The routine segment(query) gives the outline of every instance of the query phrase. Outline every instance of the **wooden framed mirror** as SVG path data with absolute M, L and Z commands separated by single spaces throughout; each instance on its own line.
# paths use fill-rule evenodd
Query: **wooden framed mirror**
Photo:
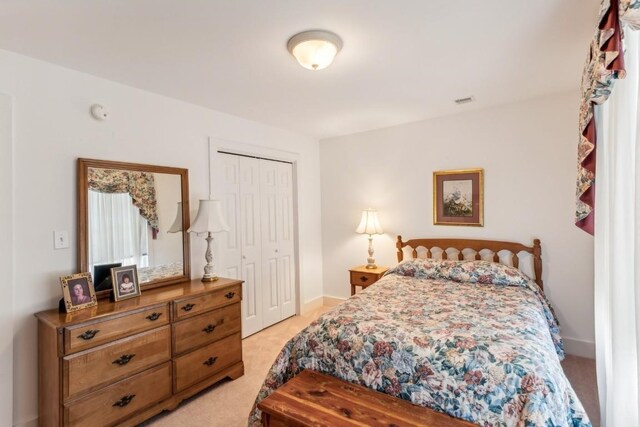
M 140 285 L 143 290 L 190 280 L 189 236 L 186 231 L 190 225 L 188 169 L 80 158 L 78 162 L 78 267 L 80 272 L 91 272 L 98 298 L 108 297 L 112 289 L 110 271 L 112 267 L 136 265 Z

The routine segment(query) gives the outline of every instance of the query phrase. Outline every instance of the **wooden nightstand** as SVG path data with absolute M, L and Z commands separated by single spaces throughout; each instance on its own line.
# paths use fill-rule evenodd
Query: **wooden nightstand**
M 365 264 L 360 266 L 349 269 L 350 273 L 351 295 L 355 295 L 355 287 L 360 286 L 364 289 L 369 286 L 378 281 L 389 268 L 387 267 L 378 267 L 374 269 L 367 269 Z

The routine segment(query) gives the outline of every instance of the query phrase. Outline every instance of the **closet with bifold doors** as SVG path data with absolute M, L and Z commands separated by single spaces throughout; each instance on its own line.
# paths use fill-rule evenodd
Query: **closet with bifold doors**
M 230 231 L 216 235 L 216 257 L 214 261 L 218 266 L 219 276 L 243 280 L 242 319 L 242 334 L 243 338 L 296 314 L 296 273 L 294 243 L 293 167 L 292 163 L 218 152 L 214 177 L 217 198 L 221 200 Z

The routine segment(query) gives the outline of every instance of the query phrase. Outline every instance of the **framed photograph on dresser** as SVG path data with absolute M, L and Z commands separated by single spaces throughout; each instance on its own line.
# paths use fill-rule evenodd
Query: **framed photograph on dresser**
M 63 294 L 65 311 L 68 313 L 96 306 L 97 304 L 97 300 L 90 273 L 79 273 L 60 278 Z
M 433 172 L 433 219 L 435 225 L 483 226 L 484 219 L 483 210 L 484 188 L 484 169 L 473 169 L 439 171 Z
M 114 300 L 117 301 L 136 297 L 141 295 L 140 285 L 139 284 L 136 265 L 131 265 L 129 266 L 115 267 L 111 269 L 111 275 L 113 287 Z

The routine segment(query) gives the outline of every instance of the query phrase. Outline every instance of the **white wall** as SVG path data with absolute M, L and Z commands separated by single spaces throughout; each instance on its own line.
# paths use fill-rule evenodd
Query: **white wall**
M 2 294 L 2 307 L 0 311 L 0 370 L 0 425 L 6 426 L 12 423 L 12 406 L 13 398 L 12 375 L 13 347 L 13 254 L 13 157 L 12 134 L 12 100 L 10 96 L 0 93 L 0 201 L 0 222 L 3 226 L 4 231 L 0 240 L 0 269 L 2 276 L 0 287 Z
M 347 297 L 350 293 L 347 268 L 366 263 L 367 237 L 355 234 L 361 211 L 368 207 L 377 208 L 386 235 L 373 237 L 378 265 L 392 265 L 396 262 L 395 239 L 399 233 L 405 238 L 436 237 L 459 237 L 509 240 L 529 244 L 537 237 L 542 241 L 545 290 L 556 310 L 568 351 L 576 354 L 593 355 L 594 328 L 593 311 L 593 239 L 573 225 L 577 139 L 577 94 L 549 97 L 491 109 L 467 113 L 321 141 L 322 210 L 324 289 L 326 296 Z M 434 226 L 432 215 L 432 171 L 480 167 L 485 168 L 485 227 Z
M 322 295 L 319 150 L 317 141 L 282 130 L 146 92 L 8 52 L 0 50 L 0 90 L 14 98 L 15 244 L 16 297 L 14 308 L 14 425 L 29 423 L 37 417 L 37 345 L 35 311 L 56 307 L 61 294 L 58 277 L 76 271 L 75 231 L 76 227 L 76 158 L 81 157 L 184 167 L 189 169 L 192 216 L 197 208 L 197 200 L 208 196 L 207 136 L 214 137 L 298 153 L 302 170 L 298 177 L 301 281 L 303 302 Z M 204 264 L 205 239 L 192 239 L 192 275 L 200 275 Z M 53 230 L 68 230 L 73 248 L 64 250 L 53 250 L 52 234 Z M 99 123 L 89 116 L 89 106 L 99 102 L 111 109 L 111 119 Z M 11 226 L 4 221 L 5 230 Z

